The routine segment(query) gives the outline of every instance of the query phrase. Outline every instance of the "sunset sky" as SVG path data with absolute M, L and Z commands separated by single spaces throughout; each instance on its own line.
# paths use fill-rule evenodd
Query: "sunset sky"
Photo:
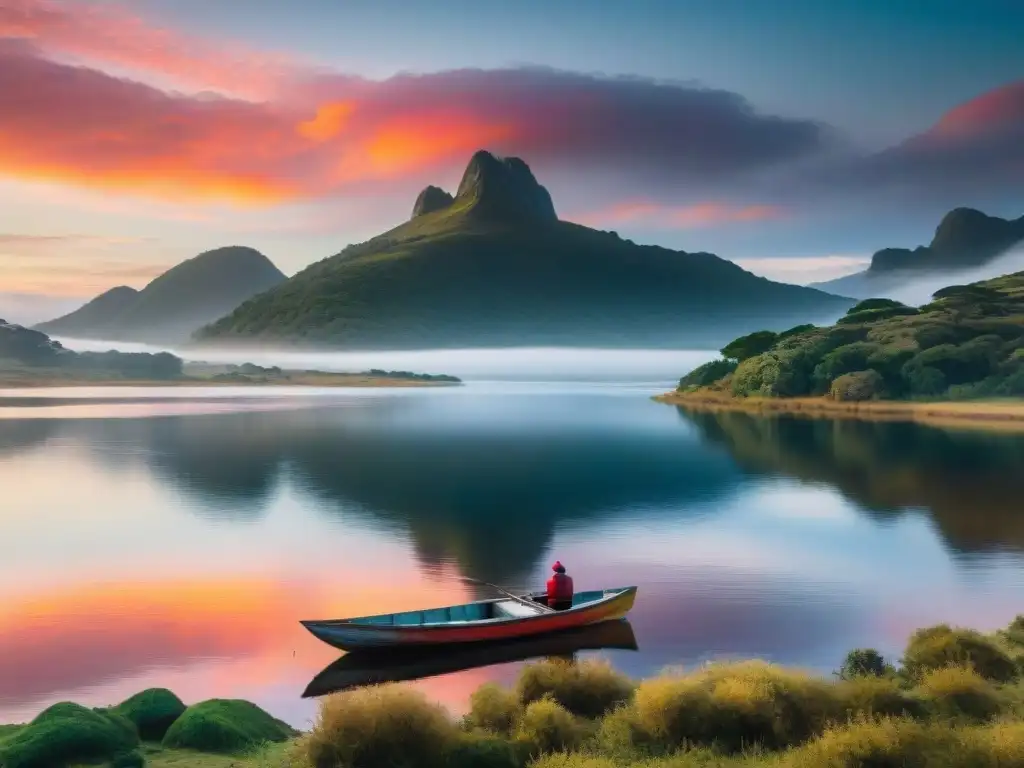
M 432 182 L 453 191 L 470 154 L 479 147 L 522 157 L 551 192 L 560 217 L 674 248 L 712 251 L 776 279 L 808 282 L 854 271 L 879 247 L 925 243 L 944 211 L 965 204 L 1007 217 L 1024 213 L 1024 7 L 1018 0 L 869 0 L 720 2 L 716 0 L 543 1 L 441 0 L 427 4 L 389 0 L 247 0 L 243 3 L 202 0 L 0 0 L 0 313 L 46 314 L 121 283 L 139 287 L 168 267 L 205 249 L 234 243 L 256 246 L 288 274 L 403 221 L 421 187 Z

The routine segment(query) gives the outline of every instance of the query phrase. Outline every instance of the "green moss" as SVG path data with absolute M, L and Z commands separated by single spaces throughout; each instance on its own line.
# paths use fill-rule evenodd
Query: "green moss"
M 140 741 L 132 725 L 121 717 L 68 702 L 63 702 L 46 709 L 30 723 L 14 732 L 0 743 L 0 764 L 6 768 L 46 768 L 78 761 L 105 760 L 134 749 Z
M 117 706 L 114 711 L 123 716 L 133 723 L 142 739 L 150 741 L 160 741 L 170 727 L 186 710 L 184 703 L 171 691 L 161 688 L 155 688 L 146 690 L 134 695 Z
M 212 699 L 189 707 L 168 729 L 162 742 L 167 747 L 191 749 L 214 753 L 236 753 L 266 742 L 281 742 L 295 736 L 294 730 L 250 702 L 239 700 Z

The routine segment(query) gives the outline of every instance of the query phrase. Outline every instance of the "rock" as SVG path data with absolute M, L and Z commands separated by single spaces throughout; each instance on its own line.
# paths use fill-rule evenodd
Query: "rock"
M 473 215 L 497 220 L 527 220 L 543 222 L 554 222 L 558 220 L 550 194 L 536 179 L 526 163 L 517 157 L 499 158 L 486 151 L 482 150 L 475 153 L 468 164 L 458 188 L 456 199 L 473 203 Z
M 417 197 L 412 212 L 412 218 L 431 213 L 448 207 L 454 200 L 452 195 L 438 187 L 431 185 L 421 191 Z

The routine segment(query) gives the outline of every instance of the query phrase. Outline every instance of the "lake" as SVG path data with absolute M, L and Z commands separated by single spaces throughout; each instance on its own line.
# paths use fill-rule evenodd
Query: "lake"
M 516 588 L 540 588 L 555 558 L 566 564 L 580 589 L 636 584 L 641 589 L 630 619 L 639 650 L 595 651 L 632 676 L 716 658 L 759 657 L 829 673 L 851 647 L 870 645 L 896 657 L 913 628 L 943 621 L 989 630 L 1003 625 L 1024 608 L 1024 437 L 893 424 L 758 418 L 747 414 L 691 415 L 650 400 L 707 354 L 635 358 L 552 354 L 548 367 L 506 353 L 486 363 L 472 357 L 406 360 L 384 365 L 465 376 L 465 387 L 391 390 L 118 389 L 21 392 L 0 413 L 0 722 L 21 722 L 58 699 L 103 706 L 149 686 L 168 686 L 188 702 L 214 697 L 246 698 L 301 728 L 313 718 L 316 702 L 299 697 L 309 680 L 341 654 L 309 636 L 298 621 L 446 605 L 490 595 L 459 580 L 462 575 Z M 481 682 L 512 682 L 520 663 L 459 672 L 415 684 L 457 712 Z

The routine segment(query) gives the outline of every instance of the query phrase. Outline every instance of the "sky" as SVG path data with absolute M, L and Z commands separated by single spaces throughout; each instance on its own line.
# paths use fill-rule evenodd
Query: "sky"
M 944 212 L 965 204 L 1003 217 L 1024 215 L 1024 6 L 1019 0 L 743 0 L 519 0 L 437 0 L 428 4 L 395 0 L 248 0 L 244 3 L 203 0 L 0 0 L 0 311 L 28 314 L 63 310 L 117 284 L 139 287 L 175 263 L 210 248 L 239 243 L 260 249 L 288 274 L 405 221 L 418 191 L 431 182 L 453 191 L 471 154 L 478 149 L 522 157 L 552 194 L 559 217 L 675 249 L 713 252 L 774 279 L 807 283 L 858 271 L 876 249 L 926 243 Z

